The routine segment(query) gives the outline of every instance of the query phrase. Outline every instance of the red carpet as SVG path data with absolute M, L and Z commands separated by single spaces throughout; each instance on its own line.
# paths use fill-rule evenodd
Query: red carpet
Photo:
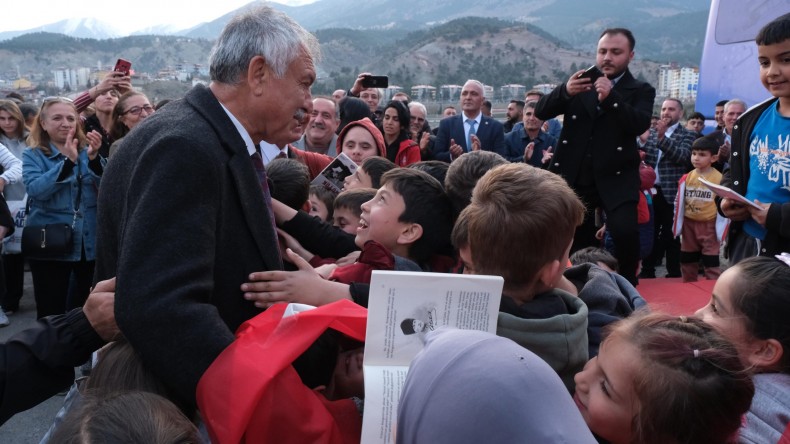
M 690 283 L 682 283 L 682 278 L 657 278 L 655 279 L 640 279 L 637 290 L 648 303 L 651 309 L 655 311 L 660 311 L 676 315 L 691 315 L 698 309 L 706 305 L 709 301 L 715 281 L 711 280 L 701 280 Z

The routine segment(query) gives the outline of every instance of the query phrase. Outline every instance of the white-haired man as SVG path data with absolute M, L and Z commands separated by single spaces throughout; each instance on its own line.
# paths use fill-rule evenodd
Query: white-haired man
M 475 150 L 493 151 L 501 155 L 504 151 L 504 131 L 502 123 L 490 117 L 484 116 L 482 112 L 482 106 L 485 99 L 483 84 L 476 80 L 468 80 L 464 85 L 461 92 L 460 106 L 462 110 L 461 114 L 443 119 L 440 123 L 434 147 L 433 157 L 437 160 L 450 162 L 465 153 Z
M 117 275 L 115 311 L 118 326 L 149 368 L 181 401 L 194 405 L 196 385 L 207 368 L 232 341 L 238 325 L 263 311 L 243 297 L 242 287 L 251 272 L 283 268 L 270 206 L 271 199 L 258 145 L 262 141 L 281 147 L 299 138 L 299 125 L 304 124 L 312 109 L 311 87 L 316 77 L 314 62 L 319 55 L 317 39 L 286 15 L 268 7 L 256 7 L 233 18 L 221 33 L 210 55 L 210 85 L 194 87 L 182 100 L 171 103 L 126 137 L 113 165 L 108 165 L 100 189 L 96 280 Z

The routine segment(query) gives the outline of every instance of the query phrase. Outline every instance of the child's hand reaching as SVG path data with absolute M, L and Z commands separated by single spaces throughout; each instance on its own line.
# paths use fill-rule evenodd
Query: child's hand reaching
M 342 258 L 338 259 L 336 262 L 336 266 L 343 266 L 352 264 L 356 262 L 360 256 L 361 251 L 357 250 L 350 253 Z
M 322 278 L 327 279 L 338 266 L 337 264 L 324 264 L 314 268 L 315 270 Z
M 292 250 L 301 257 L 307 261 L 310 261 L 315 255 L 307 250 L 292 236 L 281 229 L 277 228 L 278 236 L 283 245 L 284 244 L 286 248 L 288 248 Z
M 244 293 L 244 298 L 254 302 L 255 306 L 261 308 L 267 308 L 277 302 L 294 302 L 317 306 L 327 304 L 344 298 L 351 299 L 347 285 L 340 283 L 325 280 L 316 272 L 310 264 L 291 249 L 286 249 L 286 258 L 298 267 L 298 271 L 269 271 L 252 273 L 249 277 L 250 281 L 241 285 L 241 289 Z

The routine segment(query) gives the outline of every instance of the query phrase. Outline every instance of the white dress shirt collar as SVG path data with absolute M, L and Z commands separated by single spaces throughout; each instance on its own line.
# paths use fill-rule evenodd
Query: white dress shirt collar
M 220 104 L 234 125 L 247 146 L 247 149 L 250 156 L 254 154 L 256 151 L 255 145 L 247 131 L 234 115 L 220 102 Z

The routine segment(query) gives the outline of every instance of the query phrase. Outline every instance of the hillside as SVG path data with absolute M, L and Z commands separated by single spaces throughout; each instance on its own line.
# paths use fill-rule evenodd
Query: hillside
M 419 0 L 400 0 L 396 2 L 385 0 L 320 0 L 310 5 L 293 7 L 270 3 L 274 7 L 285 12 L 309 30 L 316 31 L 341 28 L 356 30 L 389 30 L 405 33 L 427 29 L 469 16 L 498 19 L 536 25 L 552 36 L 582 50 L 594 51 L 599 33 L 606 27 L 628 27 L 636 33 L 638 53 L 648 59 L 696 65 L 700 59 L 710 0 L 453 0 L 437 0 L 430 2 Z M 234 15 L 235 11 L 215 20 L 190 29 L 185 35 L 210 39 L 216 38 L 224 25 Z M 257 0 L 238 10 L 265 2 Z M 473 21 L 471 31 L 477 28 Z
M 392 44 L 376 44 L 368 31 L 317 31 L 324 55 L 316 91 L 324 94 L 336 88 L 348 88 L 359 71 L 368 71 L 390 75 L 390 84 L 407 88 L 419 84 L 462 84 L 467 78 L 474 78 L 494 86 L 515 83 L 527 85 L 565 81 L 572 72 L 594 63 L 594 54 L 574 49 L 535 26 L 519 23 L 472 17 L 460 19 L 422 31 L 411 32 Z M 658 78 L 658 64 L 638 57 L 631 67 L 635 74 L 655 84 Z M 323 38 L 332 36 L 332 41 Z
M 571 72 L 591 64 L 594 60 L 594 53 L 577 50 L 534 25 L 502 20 L 468 17 L 409 33 L 393 30 L 324 29 L 316 32 L 322 47 L 323 59 L 318 66 L 318 80 L 315 93 L 327 93 L 336 88 L 348 88 L 359 71 L 369 71 L 390 76 L 390 83 L 407 89 L 416 84 L 460 84 L 470 77 L 494 86 L 512 83 L 528 85 L 564 81 Z M 95 67 L 100 63 L 105 66 L 113 63 L 118 56 L 131 60 L 136 71 L 154 74 L 161 69 L 179 64 L 206 64 L 211 46 L 209 40 L 171 36 L 137 36 L 106 40 L 78 39 L 57 34 L 35 33 L 0 42 L 0 74 L 12 79 L 18 66 L 22 74 L 34 81 L 45 81 L 51 77 L 51 70 L 63 67 Z M 657 82 L 657 65 L 640 57 L 633 65 L 633 72 L 653 83 Z
M 138 72 L 148 72 L 155 73 L 162 68 L 174 66 L 179 63 L 195 64 L 206 64 L 212 44 L 209 40 L 172 36 L 135 36 L 102 40 L 73 38 L 61 34 L 43 33 L 34 33 L 18 37 L 0 43 L 0 76 L 14 79 L 18 68 L 23 77 L 36 81 L 51 78 L 51 71 L 58 68 L 95 67 L 99 64 L 104 66 L 114 64 L 118 56 L 133 61 L 133 68 Z

